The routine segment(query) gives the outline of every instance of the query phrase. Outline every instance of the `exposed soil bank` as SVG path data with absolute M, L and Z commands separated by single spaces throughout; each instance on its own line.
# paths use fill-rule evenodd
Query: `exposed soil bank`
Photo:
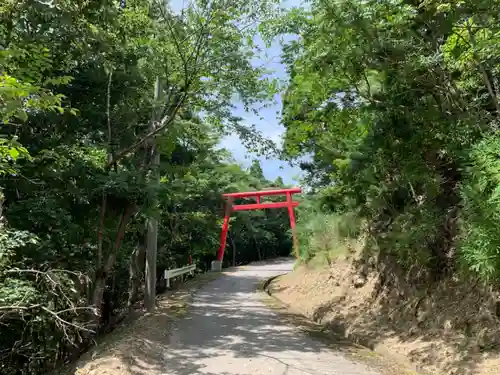
M 402 360 L 410 360 L 423 373 L 458 375 L 500 375 L 500 320 L 497 315 L 496 295 L 489 288 L 448 279 L 424 290 L 411 286 L 404 287 L 405 292 L 391 288 L 380 288 L 380 276 L 374 271 L 365 278 L 361 278 L 350 260 L 338 260 L 329 267 L 316 268 L 300 266 L 292 272 L 273 280 L 268 287 L 270 293 L 295 311 L 342 334 L 349 339 Z

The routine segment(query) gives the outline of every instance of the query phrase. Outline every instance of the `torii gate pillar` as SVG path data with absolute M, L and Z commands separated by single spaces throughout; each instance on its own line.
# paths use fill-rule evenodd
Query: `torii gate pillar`
M 221 271 L 229 225 L 230 216 L 233 211 L 251 210 L 258 209 L 283 208 L 288 208 L 289 216 L 293 239 L 293 243 L 294 251 L 297 257 L 299 256 L 298 249 L 298 241 L 296 233 L 296 226 L 294 208 L 300 203 L 293 201 L 292 194 L 301 193 L 301 188 L 291 188 L 289 189 L 282 189 L 247 192 L 231 193 L 223 194 L 224 199 L 226 200 L 224 221 L 223 222 L 219 248 L 217 254 L 217 260 L 212 262 L 212 271 Z M 261 197 L 266 196 L 276 196 L 280 195 L 286 195 L 286 202 L 273 202 L 261 203 Z M 251 197 L 256 197 L 256 203 L 252 204 L 247 204 L 233 205 L 234 199 L 241 198 L 248 198 Z

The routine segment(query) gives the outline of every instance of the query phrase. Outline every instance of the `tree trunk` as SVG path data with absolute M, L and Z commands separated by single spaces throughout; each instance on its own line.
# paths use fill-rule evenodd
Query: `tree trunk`
M 138 294 L 141 277 L 142 270 L 144 269 L 145 259 L 145 247 L 139 243 L 138 245 L 134 250 L 131 255 L 129 269 L 129 286 L 127 306 L 130 310 L 133 305 L 138 299 Z
M 236 265 L 236 248 L 234 240 L 232 236 L 230 236 L 230 238 L 232 246 L 233 258 L 232 256 L 233 260 L 233 267 L 237 266 Z
M 101 307 L 103 299 L 103 295 L 106 284 L 107 277 L 114 266 L 116 261 L 117 254 L 121 246 L 122 241 L 124 237 L 127 225 L 134 211 L 134 206 L 130 203 L 125 209 L 121 217 L 118 227 L 114 245 L 110 253 L 107 258 L 106 263 L 96 271 L 94 282 L 94 287 L 93 289 L 91 303 L 95 310 L 91 320 L 92 329 L 96 330 L 98 327 Z
M 254 243 L 256 251 L 257 251 L 258 259 L 260 262 L 262 259 L 262 254 L 261 254 L 259 245 L 256 240 L 254 236 Z

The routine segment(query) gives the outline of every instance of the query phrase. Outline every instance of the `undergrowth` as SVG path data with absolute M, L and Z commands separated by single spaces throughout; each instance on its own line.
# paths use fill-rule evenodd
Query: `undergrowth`
M 352 251 L 353 243 L 360 234 L 361 223 L 359 219 L 356 215 L 350 213 L 341 215 L 332 213 L 331 214 L 323 213 L 315 210 L 311 210 L 301 216 L 297 226 L 297 231 L 299 238 L 300 261 L 306 263 L 316 264 L 320 265 L 325 263 L 330 264 L 337 258 L 346 256 Z

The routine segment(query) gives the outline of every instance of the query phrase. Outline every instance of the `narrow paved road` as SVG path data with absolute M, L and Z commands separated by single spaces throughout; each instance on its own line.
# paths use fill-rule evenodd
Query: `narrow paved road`
M 164 354 L 165 366 L 164 375 L 191 375 L 195 374 L 216 375 L 259 375 L 263 374 L 278 375 L 380 375 L 362 364 L 355 363 L 345 357 L 341 353 L 330 350 L 323 344 L 300 332 L 280 319 L 276 313 L 267 308 L 257 290 L 259 284 L 263 279 L 292 270 L 293 262 L 288 260 L 280 260 L 275 262 L 254 264 L 226 273 L 197 292 L 188 315 L 180 321 L 174 329 L 168 351 Z

